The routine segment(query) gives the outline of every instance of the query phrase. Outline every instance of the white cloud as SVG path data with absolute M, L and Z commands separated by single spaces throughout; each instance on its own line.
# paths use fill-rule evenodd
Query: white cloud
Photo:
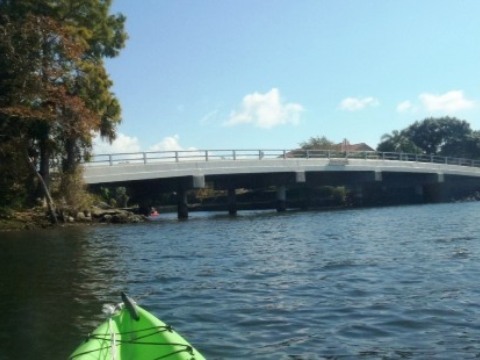
M 128 136 L 118 132 L 116 139 L 110 144 L 106 141 L 102 140 L 99 135 L 96 135 L 93 141 L 93 150 L 94 154 L 100 154 L 121 153 L 140 152 L 140 146 L 139 142 L 137 138 Z
M 417 108 L 409 101 L 407 100 L 398 104 L 396 110 L 397 108 L 397 112 L 402 112 L 400 113 L 409 112 L 416 112 Z
M 180 145 L 179 140 L 180 139 L 179 135 L 176 134 L 172 136 L 168 136 L 164 138 L 158 143 L 150 147 L 148 151 L 181 151 L 185 149 Z
M 181 152 L 179 156 L 184 160 L 197 160 L 206 157 L 204 153 L 193 147 L 185 148 L 180 145 L 180 136 L 176 134 L 172 136 L 168 136 L 164 138 L 158 143 L 148 148 L 148 152 L 172 152 L 176 151 Z M 164 160 L 168 160 L 173 161 L 174 159 L 171 154 L 167 154 Z
M 241 108 L 239 111 L 233 111 L 230 115 L 229 119 L 223 124 L 227 126 L 233 126 L 241 124 L 252 124 L 257 127 L 268 129 L 279 125 L 292 124 L 297 125 L 300 120 L 300 116 L 304 109 L 300 104 L 294 103 L 285 103 L 281 98 L 278 88 L 274 88 L 264 94 L 256 92 L 245 96 L 242 101 Z
M 145 151 L 141 149 L 139 141 L 136 137 L 132 137 L 118 132 L 116 139 L 110 144 L 107 142 L 102 140 L 98 134 L 94 137 L 93 144 L 93 152 L 98 155 L 101 154 L 126 153 L 131 153 Z M 159 142 L 149 147 L 147 151 L 167 151 L 198 150 L 194 147 L 184 148 L 180 143 L 180 136 L 176 134 L 174 135 L 165 137 Z
M 453 90 L 443 94 L 437 95 L 438 94 L 424 93 L 420 94 L 419 97 L 421 101 L 425 108 L 429 111 L 447 111 L 451 112 L 468 109 L 474 107 L 474 102 L 465 98 L 463 91 L 459 90 Z
M 379 102 L 377 98 L 371 97 L 358 98 L 354 97 L 350 97 L 343 99 L 340 104 L 340 108 L 343 110 L 350 111 L 357 111 L 362 110 L 367 107 L 374 107 L 379 105 Z
M 200 120 L 200 124 L 203 125 L 207 125 L 215 121 L 219 114 L 219 110 L 214 110 L 204 115 Z

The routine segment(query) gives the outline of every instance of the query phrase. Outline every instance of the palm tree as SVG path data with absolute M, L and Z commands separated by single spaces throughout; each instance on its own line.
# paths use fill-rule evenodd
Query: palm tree
M 417 146 L 414 143 L 407 135 L 404 131 L 393 130 L 391 134 L 386 134 L 382 135 L 381 139 L 381 143 L 377 147 L 377 151 L 384 152 L 395 152 L 416 153 L 420 153 L 421 149 Z

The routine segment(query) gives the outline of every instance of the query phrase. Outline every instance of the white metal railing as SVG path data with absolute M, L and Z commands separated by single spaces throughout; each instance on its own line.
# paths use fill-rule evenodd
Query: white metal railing
M 285 150 L 257 149 L 255 150 L 193 150 L 119 153 L 93 155 L 91 159 L 85 163 L 86 166 L 136 164 L 143 163 L 143 164 L 163 162 L 208 161 L 235 160 L 258 160 L 273 159 L 282 160 L 298 158 L 309 159 L 323 158 L 326 159 L 352 159 L 405 161 L 474 167 L 480 167 L 480 160 L 467 159 L 463 158 L 445 157 L 434 155 L 390 152 L 362 151 L 350 151 L 346 152 L 329 150 Z

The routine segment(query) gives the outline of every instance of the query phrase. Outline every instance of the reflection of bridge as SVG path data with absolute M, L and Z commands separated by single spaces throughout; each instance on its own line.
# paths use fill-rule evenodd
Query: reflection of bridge
M 85 165 L 85 182 L 90 185 L 119 185 L 160 192 L 179 192 L 179 217 L 187 217 L 186 190 L 205 187 L 206 182 L 216 189 L 229 190 L 229 207 L 231 212 L 235 212 L 235 188 L 263 188 L 273 186 L 277 187 L 277 210 L 283 210 L 286 205 L 286 188 L 297 186 L 347 186 L 359 197 L 370 198 L 388 194 L 394 192 L 416 198 L 416 202 L 437 202 L 447 200 L 451 197 L 480 188 L 480 161 L 416 154 L 367 152 L 341 152 L 310 150 L 201 150 L 196 151 L 178 151 L 131 153 L 98 155 Z

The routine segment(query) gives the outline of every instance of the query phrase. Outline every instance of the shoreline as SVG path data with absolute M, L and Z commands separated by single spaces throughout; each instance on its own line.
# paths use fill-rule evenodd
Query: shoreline
M 46 229 L 54 226 L 50 221 L 47 215 L 45 210 L 40 208 L 34 208 L 18 211 L 11 211 L 11 214 L 4 216 L 0 217 L 0 232 L 20 231 L 25 230 Z
M 22 210 L 13 210 L 8 215 L 0 216 L 0 233 L 4 232 L 19 231 L 29 231 L 41 229 L 54 229 L 58 227 L 73 226 L 90 226 L 100 224 L 116 224 L 137 223 L 146 222 L 146 216 L 136 214 L 130 210 L 110 208 L 112 209 L 102 209 L 95 207 L 86 211 L 78 211 L 74 212 L 63 210 L 57 212 L 57 216 L 59 221 L 58 225 L 51 223 L 47 210 L 41 207 Z
M 70 209 L 65 209 L 57 210 L 57 215 L 59 222 L 56 226 L 50 220 L 47 209 L 40 207 L 21 210 L 10 210 L 8 214 L 0 214 L 0 235 L 2 232 L 23 231 L 32 231 L 40 229 L 54 229 L 59 227 L 72 226 L 91 226 L 105 224 L 129 224 L 149 222 L 148 216 L 138 214 L 138 208 L 102 208 L 93 206 L 91 209 L 83 211 L 73 211 Z M 414 205 L 420 203 L 390 203 L 388 204 L 352 205 L 329 205 L 304 207 L 300 206 L 289 207 L 289 209 L 304 210 L 329 211 L 353 209 L 360 208 L 379 207 L 403 205 Z M 213 211 L 228 212 L 228 204 L 192 204 L 188 206 L 190 212 L 206 211 L 208 212 Z M 271 202 L 267 201 L 262 203 L 237 203 L 237 211 L 250 210 L 259 210 L 274 209 Z M 458 199 L 453 199 L 446 203 L 457 202 L 473 202 L 480 201 L 480 195 Z M 168 206 L 156 207 L 160 210 L 160 214 L 175 212 L 175 206 Z

